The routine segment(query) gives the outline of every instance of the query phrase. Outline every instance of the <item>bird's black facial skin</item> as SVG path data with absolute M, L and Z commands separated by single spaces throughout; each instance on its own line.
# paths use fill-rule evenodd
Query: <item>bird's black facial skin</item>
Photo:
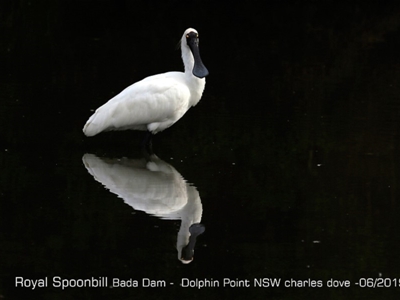
M 189 45 L 192 43 L 195 43 L 198 47 L 199 42 L 198 39 L 198 35 L 197 33 L 192 31 L 193 32 L 189 32 L 186 36 L 188 46 Z
M 198 35 L 197 33 L 192 31 L 193 32 L 189 32 L 186 36 L 187 44 L 191 50 L 194 58 L 194 67 L 192 72 L 194 76 L 199 77 L 197 78 L 202 78 L 206 77 L 209 73 L 207 69 L 202 62 L 199 51 L 199 42 Z

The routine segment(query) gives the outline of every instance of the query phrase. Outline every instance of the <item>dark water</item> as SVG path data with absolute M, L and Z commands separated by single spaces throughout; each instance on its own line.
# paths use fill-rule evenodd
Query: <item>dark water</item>
M 54 1 L 47 3 L 21 1 L 4 3 L 1 11 L 0 166 L 0 229 L 0 299 L 174 299 L 182 297 L 216 299 L 250 297 L 254 299 L 396 299 L 400 292 L 399 182 L 400 68 L 400 9 L 395 6 L 357 2 L 343 6 L 331 1 L 319 5 L 312 2 L 272 3 L 252 2 L 215 4 L 210 1 L 190 1 L 183 8 L 181 2 Z M 84 137 L 81 130 L 91 111 L 130 84 L 148 75 L 181 68 L 179 51 L 174 48 L 184 30 L 190 25 L 200 32 L 202 58 L 210 72 L 202 101 L 171 128 L 157 135 L 154 140 L 155 158 L 144 157 L 138 147 L 141 136 L 138 132 L 110 132 L 91 138 Z M 193 262 L 184 265 L 180 260 L 182 247 L 189 242 L 189 225 L 200 222 L 206 229 L 196 240 Z M 56 286 L 59 278 L 73 285 L 77 280 L 107 278 L 107 287 L 63 288 Z M 47 287 L 14 287 L 20 279 L 47 280 Z M 136 283 L 139 287 L 112 287 L 114 277 Z M 184 287 L 189 281 L 209 284 L 215 287 Z M 350 287 L 327 287 L 330 279 Z M 279 287 L 271 287 L 269 279 L 280 280 Z M 142 287 L 151 283 L 167 287 Z

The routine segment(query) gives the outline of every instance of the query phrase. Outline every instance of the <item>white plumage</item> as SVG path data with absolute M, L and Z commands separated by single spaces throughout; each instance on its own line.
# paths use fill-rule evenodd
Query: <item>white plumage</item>
M 179 120 L 186 112 L 190 107 L 196 105 L 199 101 L 205 88 L 205 79 L 204 77 L 208 75 L 208 71 L 201 61 L 198 45 L 198 32 L 194 29 L 190 28 L 184 31 L 181 41 L 182 60 L 184 64 L 185 72 L 169 72 L 148 77 L 128 87 L 119 94 L 97 109 L 84 126 L 83 131 L 86 136 L 93 136 L 103 131 L 132 129 L 135 130 L 147 130 L 152 133 L 156 133 L 169 127 Z
M 195 187 L 186 182 L 180 173 L 171 165 L 162 160 L 155 155 L 151 155 L 148 161 L 123 158 L 121 159 L 110 159 L 100 158 L 92 154 L 85 154 L 82 159 L 87 171 L 108 190 L 124 200 L 124 202 L 136 210 L 140 210 L 163 219 L 172 220 L 181 220 L 181 225 L 177 237 L 177 241 L 178 259 L 185 263 L 192 262 L 196 237 L 204 231 L 204 226 L 199 224 L 202 218 L 203 208 L 199 193 Z

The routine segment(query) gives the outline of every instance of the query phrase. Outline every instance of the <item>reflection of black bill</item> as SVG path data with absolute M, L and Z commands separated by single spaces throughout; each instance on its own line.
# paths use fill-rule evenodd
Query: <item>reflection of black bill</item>
M 197 237 L 202 234 L 205 230 L 205 226 L 201 224 L 197 223 L 198 224 L 192 224 L 189 229 L 190 234 L 189 242 L 182 250 L 181 260 L 184 261 L 189 261 L 193 260 L 195 246 Z
M 193 72 L 192 70 L 193 75 L 199 78 L 203 78 L 207 76 L 209 73 L 207 69 L 204 65 L 201 59 L 199 49 L 198 42 L 198 38 L 191 38 L 188 43 L 189 48 L 190 48 L 194 58 L 194 63 Z

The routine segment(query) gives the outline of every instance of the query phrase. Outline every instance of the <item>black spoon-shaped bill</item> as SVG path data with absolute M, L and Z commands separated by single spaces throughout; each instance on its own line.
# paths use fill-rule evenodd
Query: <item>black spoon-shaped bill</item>
M 199 45 L 199 41 L 198 34 L 195 32 L 191 32 L 186 35 L 187 43 L 187 44 L 191 50 L 192 53 L 194 58 L 194 63 L 193 72 L 192 70 L 193 75 L 199 78 L 203 78 L 207 76 L 209 73 L 207 69 L 204 65 L 202 61 L 200 56 Z
M 205 226 L 201 224 L 197 223 L 196 224 L 192 224 L 189 229 L 190 234 L 189 242 L 182 250 L 182 254 L 181 259 L 188 262 L 192 260 L 193 260 L 195 246 L 197 237 L 202 234 L 205 230 Z

